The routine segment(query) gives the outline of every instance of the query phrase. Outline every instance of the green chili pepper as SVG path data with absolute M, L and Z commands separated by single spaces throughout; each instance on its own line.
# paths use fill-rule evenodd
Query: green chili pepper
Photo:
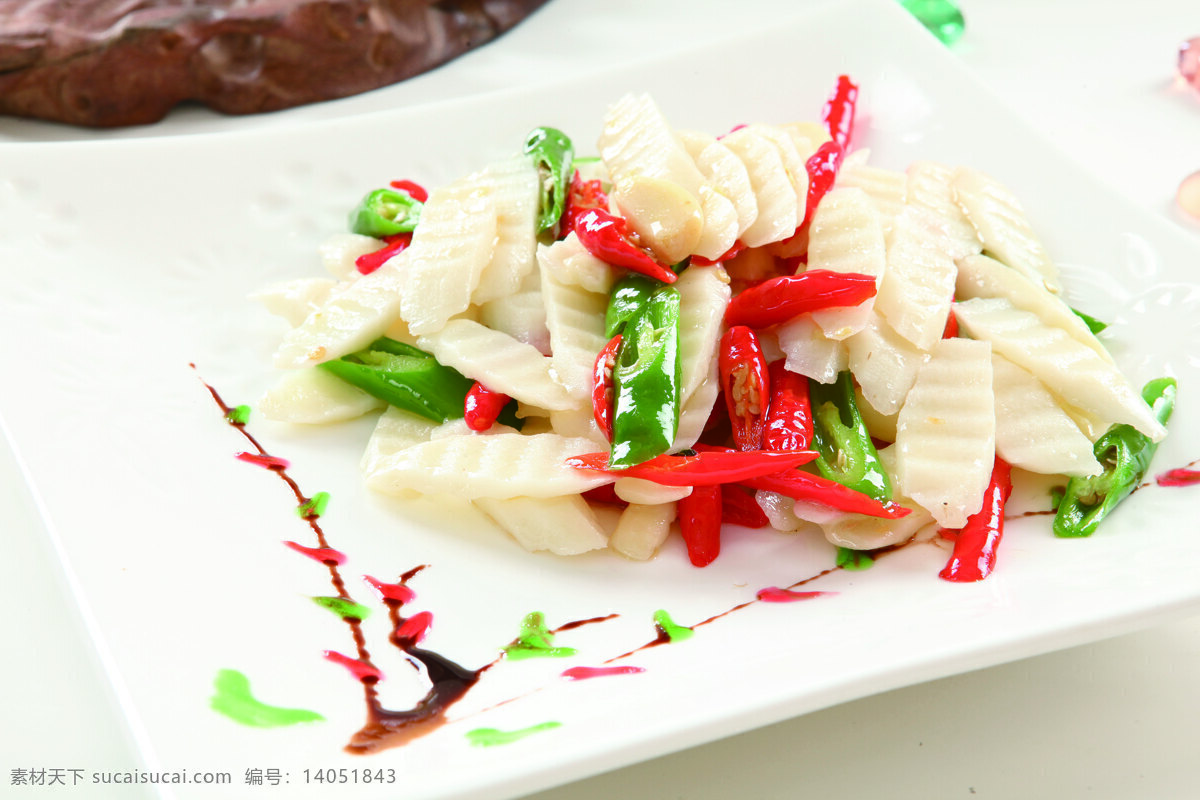
M 384 336 L 362 350 L 332 361 L 324 362 L 320 366 L 341 379 L 394 406 L 438 423 L 463 417 L 465 396 L 475 383 L 454 369 L 440 364 L 433 355 L 417 348 Z M 498 419 L 505 424 L 519 428 L 521 424 L 515 415 L 514 403 L 510 403 Z
M 355 233 L 380 238 L 413 231 L 419 220 L 424 205 L 406 193 L 390 189 L 379 189 L 369 193 L 351 213 L 349 220 L 351 230 Z
M 842 371 L 834 383 L 825 384 L 810 380 L 810 395 L 814 424 L 813 447 L 820 454 L 814 462 L 821 475 L 880 501 L 891 500 L 892 487 L 856 402 L 853 381 L 850 371 Z
M 647 298 L 640 313 L 627 323 L 613 371 L 614 387 L 613 435 L 609 467 L 618 469 L 632 466 L 668 452 L 672 446 L 678 427 L 680 389 L 679 321 L 680 293 L 672 287 L 661 287 Z
M 1074 477 L 1069 480 L 1052 525 L 1053 532 L 1060 537 L 1089 537 L 1106 516 L 1140 484 L 1146 473 L 1157 446 L 1151 439 L 1127 424 L 1118 424 L 1113 426 L 1095 442 L 1094 454 L 1105 470 L 1097 476 Z M 1160 423 L 1166 424 L 1173 412 L 1177 388 L 1175 379 L 1161 378 L 1147 383 L 1141 394 Z
M 1097 319 L 1077 309 L 1071 308 L 1071 311 L 1082 320 L 1093 334 L 1098 334 L 1107 328 L 1107 323 Z
M 605 336 L 610 339 L 624 330 L 628 322 L 638 314 L 654 291 L 663 286 L 662 282 L 639 273 L 630 273 L 615 284 L 611 292 L 605 318 Z
M 531 156 L 539 171 L 541 182 L 538 227 L 539 233 L 555 228 L 563 214 L 573 170 L 573 145 L 571 139 L 561 131 L 550 127 L 539 127 L 530 132 L 524 146 L 524 154 Z

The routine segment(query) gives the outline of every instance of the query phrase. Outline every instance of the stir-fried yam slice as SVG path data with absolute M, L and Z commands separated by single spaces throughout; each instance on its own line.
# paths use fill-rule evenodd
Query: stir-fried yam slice
M 449 319 L 467 310 L 484 268 L 490 262 L 497 233 L 497 210 L 490 181 L 480 174 L 475 174 L 432 192 L 423 210 L 411 244 L 401 255 L 408 257 L 402 275 L 401 316 L 408 324 L 411 332 L 418 335 L 436 332 Z
M 995 419 L 990 345 L 985 341 L 956 338 L 939 340 L 932 349 L 930 359 L 923 364 L 899 414 L 896 446 L 896 468 L 899 491 L 930 512 L 940 525 L 947 528 L 961 528 L 969 516 L 981 508 L 994 461 Z
M 908 206 L 897 216 L 886 258 L 886 270 L 880 282 L 874 306 L 898 333 L 919 349 L 927 350 L 942 336 L 955 292 L 956 264 L 941 247 L 944 238 L 934 226 L 928 213 L 917 207 Z
M 845 342 L 827 337 L 810 315 L 802 315 L 778 327 L 777 336 L 779 346 L 786 358 L 785 364 L 788 370 L 805 376 L 822 383 L 833 383 L 839 373 L 848 368 L 848 355 Z
M 1040 381 L 1028 372 L 1000 355 L 993 353 L 993 382 L 996 416 L 996 453 L 1012 466 L 1041 474 L 1094 475 L 1102 470 L 1095 457 L 1093 444 L 1061 407 L 1058 401 Z
M 606 547 L 609 541 L 594 512 L 583 498 L 576 496 L 560 496 L 545 498 L 520 497 L 506 498 L 475 498 L 475 505 L 515 539 L 522 547 L 531 552 L 546 550 L 556 555 L 575 555 Z
M 369 439 L 361 461 L 361 469 L 366 473 L 373 471 L 378 460 L 392 456 L 415 445 L 430 441 L 439 424 L 425 418 L 397 408 L 388 406 L 380 416 Z
M 377 459 L 371 465 L 365 476 L 368 487 L 386 494 L 394 494 L 412 490 L 427 494 L 452 494 L 472 500 L 482 497 L 508 498 L 521 496 L 546 497 L 582 493 L 612 480 L 603 473 L 574 469 L 566 464 L 567 458 L 595 450 L 595 441 L 587 438 L 570 438 L 551 433 L 528 435 L 512 432 L 499 432 L 483 436 L 471 434 L 441 437 Z
M 283 422 L 313 424 L 322 424 L 354 419 L 385 406 L 384 402 L 322 369 L 306 368 L 299 370 L 291 370 L 282 374 L 260 399 L 256 407 L 267 419 Z
M 549 332 L 546 325 L 546 313 L 544 299 L 541 292 L 541 278 L 540 269 L 535 269 L 526 276 L 518 290 L 510 296 L 487 302 L 479 307 L 479 320 L 483 325 L 506 334 L 521 342 L 534 346 L 539 352 L 548 355 L 550 351 Z
M 566 410 L 579 405 L 553 377 L 551 359 L 530 345 L 469 319 L 453 319 L 436 333 L 418 337 L 417 346 L 433 354 L 439 363 L 452 367 L 471 379 L 478 381 L 491 390 L 504 393 L 526 404 L 550 410 Z
M 869 198 L 878 215 L 885 237 L 890 238 L 895 218 L 903 208 L 907 194 L 907 177 L 904 173 L 872 165 L 867 162 L 869 154 L 867 150 L 859 150 L 847 156 L 838 172 L 834 188 L 856 188 L 862 190 Z
M 740 238 L 748 247 L 756 247 L 787 238 L 795 232 L 797 217 L 801 212 L 793 183 L 787 177 L 779 149 L 769 140 L 745 127 L 727 134 L 720 142 L 739 159 L 746 169 L 755 198 L 757 214 L 752 224 L 740 234 Z
M 955 169 L 947 165 L 929 161 L 919 161 L 911 164 L 907 170 L 907 204 L 925 209 L 932 215 L 936 225 L 943 235 L 943 248 L 945 253 L 955 260 L 981 252 L 982 244 L 974 227 L 956 201 L 952 183 Z
M 632 503 L 626 507 L 619 518 L 617 526 L 608 542 L 610 548 L 632 560 L 644 561 L 652 558 L 670 534 L 671 524 L 677 516 L 677 508 L 674 502 L 647 504 Z
M 909 498 L 899 495 L 892 500 L 908 509 L 910 513 L 902 517 L 890 519 L 851 513 L 827 512 L 820 523 L 822 531 L 828 541 L 837 546 L 857 550 L 870 550 L 904 543 L 917 536 L 920 531 L 934 523 L 932 515 Z M 888 473 L 893 486 L 899 486 L 899 478 L 896 472 L 896 446 L 889 446 L 879 450 L 880 461 Z M 797 502 L 792 505 L 792 512 L 798 516 L 812 515 L 814 509 L 807 507 L 811 505 Z
M 338 282 L 329 278 L 301 278 L 273 285 L 253 293 L 250 297 L 260 303 L 268 312 L 285 320 L 294 327 L 300 325 L 313 313 L 317 311 L 341 288 Z
M 692 249 L 693 254 L 715 261 L 736 245 L 739 228 L 738 212 L 731 201 L 709 184 L 701 186 L 700 193 L 702 214 L 704 219 L 700 237 Z
M 885 270 L 886 262 L 885 239 L 878 215 L 866 193 L 857 188 L 833 188 L 817 207 L 810 224 L 808 270 L 820 269 L 846 273 L 858 273 L 874 276 L 878 287 Z M 811 317 L 829 339 L 844 339 L 860 330 L 865 326 L 874 304 L 873 297 L 854 307 L 829 309 L 813 312 Z
M 358 278 L 360 274 L 356 263 L 358 258 L 378 250 L 385 245 L 383 241 L 370 236 L 348 232 L 334 235 L 322 242 L 318 249 L 319 256 L 328 273 L 337 280 L 350 280 Z
M 735 241 L 757 218 L 757 203 L 746 166 L 724 143 L 709 134 L 691 131 L 678 131 L 680 139 L 711 187 L 730 201 L 736 215 L 736 226 Z
M 528 157 L 518 156 L 493 164 L 484 170 L 483 177 L 489 184 L 496 211 L 496 241 L 489 261 L 484 268 L 472 296 L 472 303 L 482 304 L 494 299 L 509 296 L 517 290 L 526 275 L 535 269 L 535 251 L 537 244 L 537 218 L 539 207 L 539 178 L 537 169 Z
M 575 233 L 571 232 L 564 238 L 549 245 L 540 246 L 538 256 L 561 284 L 578 286 L 591 292 L 607 294 L 611 291 L 617 272 L 613 267 L 590 253 L 583 245 Z
M 952 184 L 956 200 L 976 230 L 985 251 L 1054 293 L 1060 293 L 1062 288 L 1058 270 L 1034 230 L 1017 198 L 1000 182 L 978 170 L 960 167 L 955 172 Z
M 882 415 L 890 415 L 898 412 L 915 380 L 918 370 L 927 358 L 927 351 L 921 350 L 900 335 L 877 313 L 872 313 L 864 329 L 846 340 L 849 367 L 854 375 L 867 402 Z
M 580 286 L 561 282 L 547 256 L 545 247 L 538 247 L 538 259 L 541 273 L 543 297 L 547 316 L 553 373 L 556 379 L 577 402 L 585 402 L 590 396 L 595 358 L 608 341 L 604 333 L 604 320 L 608 302 L 608 295 L 590 291 Z
M 1015 308 L 1034 313 L 1045 325 L 1060 328 L 1095 352 L 1106 361 L 1113 362 L 1112 356 L 1087 325 L 1066 303 L 1060 296 L 1051 293 L 1038 281 L 1031 280 L 1023 274 L 988 256 L 980 254 L 967 257 L 959 261 L 956 282 L 956 298 L 961 301 L 976 298 L 1002 298 L 1008 300 Z
M 691 267 L 683 272 L 673 286 L 680 292 L 679 345 L 681 368 L 681 401 L 685 403 L 708 376 L 710 364 L 715 361 L 719 341 L 723 331 L 723 314 L 731 296 L 729 277 L 720 265 L 710 267 Z
M 771 142 L 779 152 L 784 173 L 792 187 L 797 203 L 797 215 L 794 227 L 799 227 L 804 221 L 807 203 L 808 185 L 808 176 L 806 160 L 811 153 L 806 149 L 803 153 L 797 146 L 797 141 L 786 131 L 776 126 L 759 123 L 748 124 L 745 129 Z M 804 144 L 807 149 L 807 140 L 801 140 Z
M 1034 375 L 1064 403 L 1099 418 L 1108 424 L 1127 423 L 1155 441 L 1161 441 L 1166 432 L 1141 397 L 1116 366 L 1060 328 L 1048 326 L 1034 313 L 1016 308 L 1008 300 L 1001 298 L 977 298 L 955 304 L 955 312 L 961 329 L 976 339 L 989 341 L 996 352 Z
M 681 405 L 677 429 L 671 450 L 676 451 L 689 448 L 699 440 L 710 417 L 720 391 L 717 361 L 714 357 L 709 363 L 707 376 Z

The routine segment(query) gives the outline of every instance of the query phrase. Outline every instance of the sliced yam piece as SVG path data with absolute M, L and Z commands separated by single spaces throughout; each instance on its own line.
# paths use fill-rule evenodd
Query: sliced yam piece
M 685 403 L 708 376 L 710 364 L 715 361 L 719 341 L 723 331 L 723 315 L 731 296 L 730 279 L 719 264 L 712 267 L 691 267 L 683 272 L 673 285 L 680 294 L 679 343 L 681 370 L 680 402 Z
M 658 262 L 669 265 L 677 263 L 696 251 L 700 245 L 705 228 L 704 196 L 698 188 L 695 195 L 668 179 L 647 175 L 636 174 L 618 179 L 615 183 L 611 198 L 638 237 L 641 243 L 650 249 Z
M 880 414 L 887 416 L 898 412 L 914 382 L 921 366 L 928 357 L 927 351 L 919 349 L 900 335 L 877 313 L 872 313 L 863 329 L 846 340 L 848 363 L 868 404 Z
M 928 213 L 917 207 L 908 206 L 897 216 L 886 258 L 886 268 L 880 283 L 874 306 L 896 332 L 918 349 L 927 350 L 942 336 L 955 294 L 956 263 L 939 247 L 944 238 L 934 226 Z
M 595 450 L 608 449 L 609 443 L 595 421 L 592 405 L 590 403 L 565 410 L 555 410 L 549 412 L 549 430 L 562 436 L 588 438 L 596 442 Z M 527 428 L 522 428 L 523 432 L 533 432 Z
M 1113 362 L 1111 354 L 1084 322 L 1059 296 L 1046 290 L 1041 282 L 1031 280 L 1020 272 L 986 255 L 979 254 L 959 260 L 956 281 L 956 299 L 961 300 L 980 298 L 1004 298 L 1016 308 L 1033 313 L 1046 325 L 1063 329 L 1074 338 L 1087 346 L 1108 362 Z
M 703 227 L 699 238 L 693 249 L 693 254 L 716 262 L 736 244 L 739 231 L 739 221 L 737 211 L 732 201 L 711 186 L 706 184 L 700 190 Z
M 680 139 L 711 187 L 730 201 L 734 209 L 737 221 L 735 239 L 740 236 L 757 218 L 757 203 L 746 166 L 739 157 L 719 140 L 709 134 L 690 131 L 679 131 Z
M 852 513 L 836 513 L 821 523 L 821 528 L 827 540 L 837 546 L 857 550 L 869 550 L 903 543 L 915 537 L 921 530 L 934 523 L 932 515 L 909 498 L 897 493 L 893 501 L 909 509 L 910 513 L 897 519 L 887 519 Z M 899 478 L 896 472 L 896 447 L 891 446 L 879 449 L 880 460 L 894 488 L 899 485 Z M 802 516 L 812 512 L 804 507 L 808 504 L 795 503 L 792 511 Z
M 478 173 L 433 191 L 425 205 L 411 245 L 399 255 L 407 259 L 402 274 L 401 315 L 414 335 L 435 333 L 449 319 L 467 310 L 484 268 L 490 262 L 497 234 L 497 211 L 489 181 Z
M 515 539 L 523 547 L 530 552 L 545 551 L 564 556 L 575 555 L 606 547 L 609 540 L 595 514 L 585 500 L 578 496 L 561 496 L 546 498 L 517 497 L 509 498 L 475 498 L 475 505 Z
M 255 408 L 269 419 L 280 422 L 320 424 L 350 420 L 386 406 L 384 402 L 322 369 L 307 368 L 283 373 L 259 400 Z
M 513 294 L 536 265 L 535 251 L 537 244 L 537 218 L 539 207 L 539 173 L 530 158 L 517 156 L 491 165 L 484 170 L 483 178 L 489 185 L 496 212 L 496 238 L 490 259 L 483 269 L 471 298 L 471 303 L 480 304 Z
M 822 383 L 833 383 L 839 373 L 848 367 L 848 355 L 845 342 L 828 338 L 809 315 L 802 315 L 777 328 L 778 343 L 786 358 L 785 364 L 787 369 Z
M 356 262 L 359 257 L 377 251 L 385 245 L 383 241 L 370 236 L 347 232 L 331 236 L 319 245 L 318 250 L 322 263 L 329 274 L 337 280 L 352 280 L 360 277 Z
M 1000 182 L 978 170 L 960 167 L 955 172 L 952 184 L 956 200 L 977 232 L 985 251 L 1053 293 L 1061 293 L 1062 287 L 1058 270 L 1034 230 L 1017 198 Z
M 794 228 L 798 228 L 804 221 L 807 206 L 808 176 L 806 160 L 810 153 L 799 151 L 796 141 L 788 132 L 777 126 L 760 123 L 753 123 L 746 126 L 747 130 L 771 142 L 779 152 L 785 174 L 796 196 L 797 208 L 797 215 Z
M 907 186 L 906 203 L 929 211 L 943 236 L 943 248 L 946 254 L 955 260 L 980 253 L 983 246 L 975 229 L 960 206 L 956 202 L 952 184 L 955 168 L 944 164 L 928 161 L 918 161 L 909 165 L 907 172 Z
M 629 503 L 648 505 L 655 505 L 674 502 L 690 495 L 693 487 L 687 486 L 668 486 L 643 479 L 627 477 L 621 477 L 614 482 L 613 487 L 615 494 L 621 499 Z
M 810 223 L 808 261 L 808 270 L 820 269 L 846 273 L 858 273 L 873 276 L 878 287 L 886 267 L 886 250 L 883 230 L 870 199 L 863 190 L 856 188 L 833 188 L 824 198 L 817 208 Z M 874 304 L 874 296 L 854 307 L 827 309 L 811 313 L 812 319 L 828 338 L 838 340 L 847 338 L 863 328 L 866 324 Z
M 376 459 L 368 465 L 364 478 L 370 488 L 385 494 L 402 494 L 408 490 L 429 494 L 452 494 L 472 500 L 482 497 L 506 498 L 523 496 L 548 497 L 581 493 L 611 481 L 611 476 L 572 468 L 565 463 L 568 458 L 587 452 L 595 452 L 595 443 L 592 439 L 564 437 L 551 433 L 529 435 L 501 432 L 483 436 L 472 434 L 437 438 Z
M 560 281 L 547 257 L 545 248 L 539 248 L 538 255 L 544 304 L 549 335 L 553 375 L 577 404 L 589 403 L 595 359 L 607 342 L 604 329 L 604 322 L 608 301 L 608 294 L 592 292 L 582 287 Z
M 373 471 L 377 462 L 418 444 L 430 441 L 439 424 L 401 409 L 388 406 L 380 416 L 366 446 L 360 467 L 364 473 Z
M 1036 473 L 1081 476 L 1100 474 L 1101 466 L 1095 457 L 1093 444 L 1064 410 L 1051 392 L 1034 376 L 1002 356 L 993 353 L 993 383 L 996 417 L 996 453 L 1012 466 Z
M 961 528 L 969 516 L 980 510 L 993 467 L 995 451 L 995 416 L 992 383 L 991 346 L 985 341 L 956 338 L 939 340 L 932 349 L 930 359 L 923 364 L 899 414 L 896 443 L 896 469 L 900 492 L 931 513 L 941 526 L 954 529 Z
M 610 548 L 632 560 L 644 561 L 653 557 L 669 535 L 672 523 L 678 511 L 674 502 L 654 504 L 632 503 L 624 509 L 608 542 Z
M 1129 424 L 1155 441 L 1161 441 L 1166 432 L 1142 398 L 1116 366 L 1060 328 L 1045 325 L 1034 313 L 1016 308 L 1008 300 L 1001 298 L 977 298 L 954 304 L 960 328 L 976 339 L 989 341 L 996 352 L 1034 375 L 1064 403 L 1102 421 L 1104 428 L 1116 423 Z
M 547 269 L 551 270 L 558 281 L 563 284 L 578 286 L 591 292 L 607 294 L 611 291 L 617 272 L 612 266 L 592 255 L 579 240 L 575 233 L 571 232 L 564 238 L 551 244 L 538 246 L 538 257 L 544 259 Z
M 528 274 L 515 294 L 485 303 L 479 309 L 479 321 L 487 327 L 507 334 L 517 340 L 535 347 L 540 352 L 548 356 L 550 351 L 549 332 L 546 325 L 546 312 L 541 290 L 541 276 L 539 268 Z
M 256 300 L 271 314 L 281 317 L 294 327 L 300 325 L 313 313 L 319 310 L 342 286 L 336 281 L 329 278 L 302 278 L 269 286 L 250 295 L 251 299 Z
M 739 159 L 746 169 L 757 206 L 757 214 L 753 223 L 740 234 L 740 238 L 748 247 L 757 247 L 787 238 L 795 232 L 797 215 L 801 214 L 794 187 L 786 174 L 779 149 L 769 140 L 745 128 L 740 128 L 723 137 L 720 142 Z
M 905 173 L 868 164 L 869 150 L 858 150 L 846 157 L 836 176 L 834 188 L 856 188 L 862 190 L 869 198 L 878 215 L 880 224 L 886 238 L 890 240 L 895 218 L 903 208 L 907 194 L 907 177 Z
M 720 388 L 717 363 L 715 358 L 710 361 L 707 376 L 681 405 L 677 429 L 671 450 L 676 451 L 692 447 L 700 438 L 711 415 L 713 407 L 718 397 Z
M 417 346 L 433 354 L 439 363 L 452 367 L 467 377 L 480 382 L 491 390 L 506 394 L 522 403 L 550 410 L 568 410 L 580 405 L 553 377 L 551 359 L 530 345 L 468 319 L 449 320 L 437 333 L 418 337 Z

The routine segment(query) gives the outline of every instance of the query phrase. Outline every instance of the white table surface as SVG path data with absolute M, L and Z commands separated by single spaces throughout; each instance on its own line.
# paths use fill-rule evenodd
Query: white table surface
M 1104 641 L 877 695 L 533 795 L 538 800 L 609 798 L 941 798 L 1039 798 L 1104 800 L 1197 798 L 1195 713 L 1200 705 L 1200 618 L 1187 618 Z M 1200 93 L 1185 92 L 1173 79 L 1176 48 L 1183 39 L 1200 34 L 1200 11 L 1193 0 L 1147 0 L 1134 4 L 1112 0 L 961 0 L 968 32 L 952 51 L 998 95 L 1134 201 L 1195 234 L 1200 267 L 1200 227 L 1173 208 L 1179 180 L 1200 168 Z M 680 49 L 768 26 L 776 16 L 801 13 L 809 2 L 777 0 L 653 0 L 555 0 L 507 36 L 431 74 L 366 95 L 261 117 L 231 119 L 190 108 L 159 125 L 103 133 L 0 118 L 0 148 L 5 142 L 148 136 L 236 129 L 364 112 L 586 72 L 642 55 Z M 4 571 L 0 583 L 3 702 L 0 727 L 0 797 L 88 796 L 86 789 L 10 787 L 13 768 L 133 769 L 138 761 L 124 735 L 102 675 L 83 637 L 46 636 L 43 631 L 80 625 L 16 463 L 0 446 Z M 17 381 L 7 375 L 0 390 L 12 391 Z

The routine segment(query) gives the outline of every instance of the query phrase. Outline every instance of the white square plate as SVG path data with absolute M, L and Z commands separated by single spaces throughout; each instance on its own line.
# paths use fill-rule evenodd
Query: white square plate
M 1135 382 L 1170 373 L 1180 379 L 1180 404 L 1151 470 L 1185 466 L 1200 456 L 1197 435 L 1200 287 L 1187 271 L 1199 255 L 1192 241 L 1123 201 L 987 94 L 893 2 L 836 4 L 725 47 L 609 71 L 586 80 L 286 129 L 85 144 L 13 144 L 0 148 L 0 259 L 10 283 L 0 302 L 1 419 L 27 474 L 148 770 L 228 771 L 240 787 L 248 769 L 277 769 L 293 797 L 329 797 L 315 771 L 345 769 L 347 797 L 498 797 L 522 794 L 876 692 L 1116 634 L 1200 607 L 1194 492 L 1150 486 L 1134 494 L 1091 540 L 1056 540 L 1044 515 L 1010 521 L 996 574 L 978 585 L 952 585 L 936 578 L 946 553 L 931 545 L 908 546 L 863 572 L 832 571 L 805 586 L 834 593 L 796 604 L 747 603 L 765 586 L 790 586 L 833 567 L 833 549 L 821 542 L 766 532 L 729 532 L 720 559 L 704 571 L 690 567 L 677 541 L 646 565 L 601 553 L 572 559 L 527 554 L 470 510 L 388 501 L 364 490 L 356 466 L 370 423 L 300 431 L 252 418 L 248 429 L 274 455 L 286 458 L 302 493 L 332 495 L 321 528 L 348 560 L 340 569 L 352 596 L 374 610 L 363 626 L 386 706 L 406 707 L 424 695 L 424 677 L 387 641 L 387 614 L 361 576 L 393 580 L 416 567 L 410 611 L 430 610 L 435 623 L 424 645 L 473 670 L 494 661 L 529 612 L 542 612 L 550 628 L 605 617 L 558 633 L 554 644 L 576 650 L 571 657 L 499 662 L 450 712 L 448 724 L 405 746 L 363 757 L 342 750 L 364 719 L 363 689 L 323 652 L 355 653 L 348 626 L 309 598 L 332 594 L 329 572 L 281 543 L 316 544 L 278 476 L 232 458 L 249 444 L 224 421 L 204 382 L 231 404 L 253 403 L 272 378 L 268 364 L 281 329 L 245 296 L 266 283 L 320 272 L 315 252 L 365 190 L 397 176 L 437 185 L 514 150 L 534 124 L 562 127 L 587 151 L 606 104 L 627 90 L 650 91 L 675 126 L 721 132 L 740 122 L 813 119 L 840 72 L 862 85 L 859 145 L 872 148 L 872 162 L 898 169 L 919 158 L 977 166 L 1013 188 L 1066 275 L 1072 303 L 1111 323 L 1108 341 Z M 323 721 L 274 728 L 244 727 L 208 708 L 220 669 L 240 670 L 263 702 L 318 711 Z M 580 682 L 560 677 L 568 666 L 594 666 L 655 640 L 654 613 L 661 609 L 696 633 L 686 641 L 646 649 L 615 662 L 644 671 Z M 465 733 L 479 727 L 515 731 L 550 722 L 559 724 L 505 746 L 473 747 Z M 212 797 L 211 786 L 164 786 L 164 797 Z

